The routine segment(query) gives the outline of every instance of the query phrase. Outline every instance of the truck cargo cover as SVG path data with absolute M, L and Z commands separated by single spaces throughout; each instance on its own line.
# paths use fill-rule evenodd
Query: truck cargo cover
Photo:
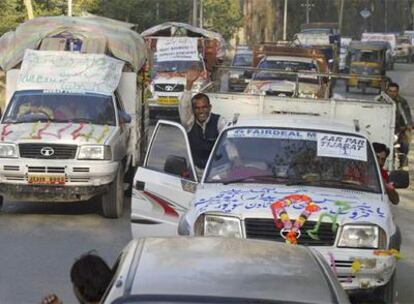
M 104 44 L 104 52 L 130 64 L 134 71 L 138 71 L 143 65 L 148 55 L 147 47 L 142 37 L 137 33 L 130 29 L 131 25 L 126 23 L 102 17 L 91 15 L 79 17 L 56 16 L 54 17 L 41 17 L 30 20 L 18 26 L 16 30 L 7 33 L 0 37 L 0 68 L 6 71 L 16 67 L 22 60 L 26 49 L 38 49 L 43 41 L 47 38 L 54 37 L 63 33 L 68 33 L 81 40 L 88 40 L 88 43 L 97 44 L 100 42 Z M 89 45 L 89 49 L 95 49 L 95 51 L 81 50 L 81 52 L 92 53 L 97 53 L 98 46 Z

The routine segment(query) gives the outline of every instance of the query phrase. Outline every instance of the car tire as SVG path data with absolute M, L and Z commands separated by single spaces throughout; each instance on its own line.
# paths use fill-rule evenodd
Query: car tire
M 379 301 L 382 301 L 379 303 L 387 304 L 391 304 L 395 303 L 395 287 L 394 289 L 395 284 L 396 274 L 396 270 L 395 270 L 388 283 L 377 290 L 377 297 Z
M 118 168 L 117 174 L 114 180 L 110 184 L 107 192 L 101 196 L 101 201 L 102 213 L 104 217 L 109 218 L 117 218 L 121 217 L 123 212 L 124 196 L 124 173 L 123 164 L 121 163 Z

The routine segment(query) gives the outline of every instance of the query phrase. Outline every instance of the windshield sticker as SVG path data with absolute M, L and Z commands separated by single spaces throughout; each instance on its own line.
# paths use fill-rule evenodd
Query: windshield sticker
M 199 61 L 198 50 L 198 39 L 191 37 L 170 37 L 166 38 L 157 38 L 156 54 L 155 54 L 157 62 L 170 61 Z
M 316 141 L 316 132 L 291 130 L 283 129 L 258 128 L 237 128 L 227 131 L 227 138 L 264 138 L 281 139 L 304 140 L 309 140 Z
M 341 158 L 358 160 L 363 161 L 367 161 L 367 144 L 366 139 L 358 137 L 348 136 L 335 134 L 317 133 L 317 156 Z

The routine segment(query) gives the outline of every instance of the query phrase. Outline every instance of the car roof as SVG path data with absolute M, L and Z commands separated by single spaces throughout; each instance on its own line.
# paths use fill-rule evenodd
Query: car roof
M 257 114 L 259 115 L 244 116 L 240 116 L 236 124 L 229 124 L 226 128 L 237 127 L 266 127 L 287 128 L 309 130 L 315 130 L 331 132 L 346 133 L 367 137 L 369 136 L 362 130 L 356 131 L 355 125 L 351 125 L 343 122 L 339 122 L 328 118 L 318 116 L 299 114 Z
M 139 256 L 131 286 L 131 295 L 141 294 L 170 295 L 196 295 L 261 299 L 314 303 L 332 303 L 332 286 L 328 283 L 319 261 L 310 249 L 302 246 L 291 246 L 282 243 L 240 239 L 203 237 L 197 238 L 180 237 L 176 238 L 147 238 L 136 241 Z

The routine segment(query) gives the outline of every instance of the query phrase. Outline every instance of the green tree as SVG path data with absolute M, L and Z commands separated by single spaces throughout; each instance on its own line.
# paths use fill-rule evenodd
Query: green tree
M 23 1 L 19 0 L 0 0 L 0 36 L 6 32 L 13 29 L 20 23 L 25 19 L 25 12 L 23 8 Z
M 239 0 L 204 0 L 203 2 L 204 10 L 203 8 L 204 19 L 204 23 L 205 27 L 214 31 L 221 33 L 225 39 L 230 39 L 235 32 L 243 25 L 243 21 L 242 10 Z

